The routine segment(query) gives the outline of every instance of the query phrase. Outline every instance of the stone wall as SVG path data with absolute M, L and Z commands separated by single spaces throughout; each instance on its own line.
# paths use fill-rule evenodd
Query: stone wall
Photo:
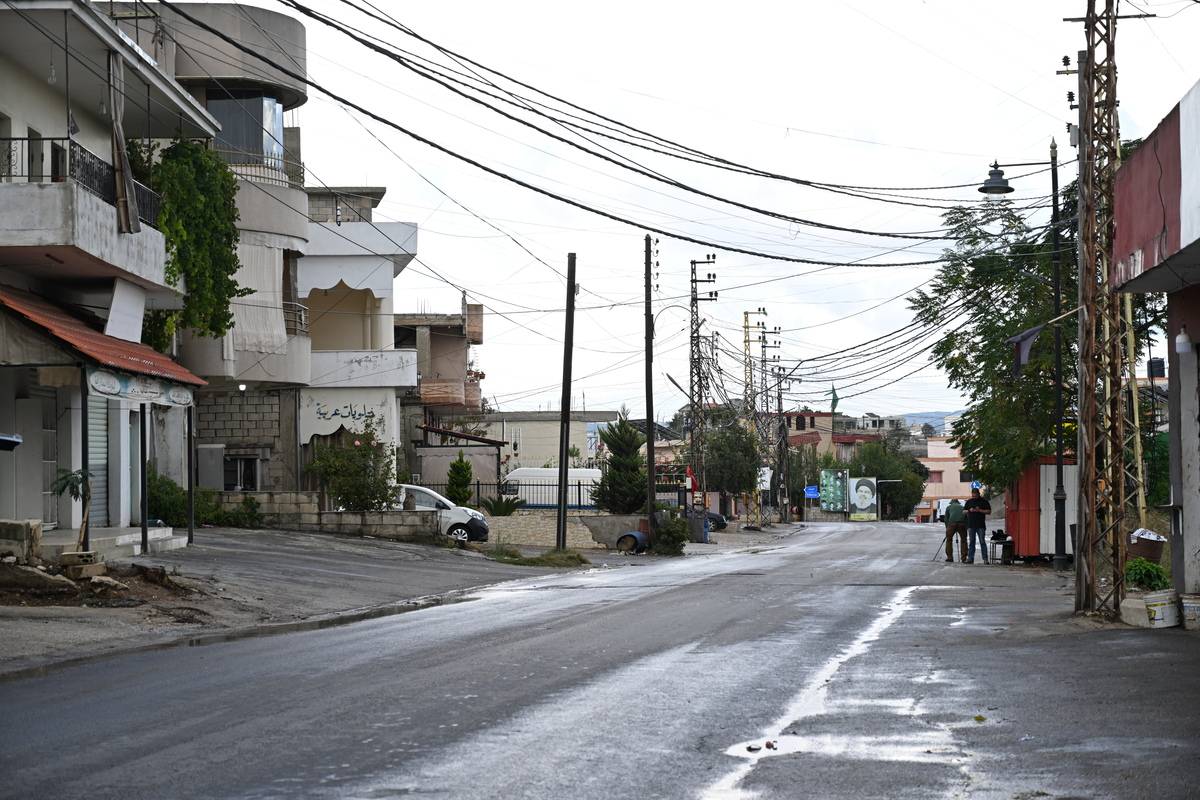
M 196 439 L 199 444 L 224 443 L 226 456 L 243 456 L 266 457 L 260 467 L 260 491 L 282 491 L 298 487 L 297 464 L 296 417 L 297 389 L 274 389 L 270 390 L 224 391 L 198 391 L 196 397 Z
M 257 501 L 266 528 L 345 534 L 402 540 L 438 534 L 437 511 L 339 512 L 319 510 L 319 492 L 221 492 L 216 495 L 223 510 L 232 511 L 239 508 L 244 498 L 249 497 Z
M 0 520 L 0 556 L 11 554 L 16 557 L 19 564 L 26 564 L 37 557 L 40 550 L 42 537 L 42 522 L 39 518 L 25 520 Z
M 556 544 L 556 515 L 554 509 L 542 510 L 518 511 L 513 516 L 488 517 L 487 521 L 490 529 L 489 544 L 504 544 L 535 547 L 553 548 Z M 580 520 L 582 514 L 578 512 L 567 512 L 567 547 L 573 549 L 587 549 L 600 547 L 592 538 L 591 532 Z M 585 512 L 592 516 L 596 512 Z

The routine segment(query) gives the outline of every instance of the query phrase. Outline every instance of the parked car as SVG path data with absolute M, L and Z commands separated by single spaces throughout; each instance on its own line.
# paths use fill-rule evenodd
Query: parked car
M 708 520 L 710 530 L 724 530 L 727 526 L 727 521 L 725 517 L 719 513 L 710 510 L 706 511 L 706 516 Z
M 484 515 L 476 510 L 456 505 L 446 498 L 431 489 L 413 485 L 402 484 L 397 487 L 396 494 L 397 507 L 404 508 L 406 498 L 411 498 L 411 503 L 417 510 L 436 511 L 438 515 L 438 527 L 441 534 L 461 541 L 486 542 L 489 537 L 489 527 Z

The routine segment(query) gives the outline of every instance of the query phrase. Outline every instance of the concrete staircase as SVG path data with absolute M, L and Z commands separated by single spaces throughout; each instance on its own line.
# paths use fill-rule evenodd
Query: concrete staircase
M 107 561 L 126 559 L 142 554 L 140 527 L 96 528 L 89 531 L 89 547 Z M 43 534 L 39 553 L 42 559 L 53 562 L 58 561 L 62 552 L 74 550 L 78 534 L 77 530 L 52 530 Z M 171 527 L 151 527 L 148 531 L 149 553 L 154 554 L 187 547 L 187 534 L 175 535 Z

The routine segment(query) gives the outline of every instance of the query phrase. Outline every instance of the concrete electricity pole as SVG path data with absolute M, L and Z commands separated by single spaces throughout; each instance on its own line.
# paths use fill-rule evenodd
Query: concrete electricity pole
M 718 300 L 718 292 L 712 289 L 701 296 L 698 290 L 698 285 L 715 283 L 716 274 L 709 272 L 701 279 L 697 274 L 697 265 L 715 265 L 715 254 L 708 254 L 704 260 L 691 260 L 690 265 L 690 302 L 689 397 L 691 401 L 689 443 L 689 461 L 700 487 L 701 502 L 706 506 L 705 499 L 706 484 L 704 478 L 704 425 L 705 421 L 704 406 L 705 380 L 703 348 L 704 340 L 701 330 L 702 322 L 699 313 L 699 302 L 709 302 Z

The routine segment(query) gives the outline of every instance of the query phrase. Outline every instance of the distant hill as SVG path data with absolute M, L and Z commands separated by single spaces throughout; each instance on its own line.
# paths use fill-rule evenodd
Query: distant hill
M 933 425 L 939 435 L 946 433 L 943 429 L 944 423 L 944 419 L 949 416 L 954 416 L 962 413 L 966 409 L 962 409 L 954 411 L 936 411 L 909 413 L 904 414 L 908 426 L 929 424 Z

